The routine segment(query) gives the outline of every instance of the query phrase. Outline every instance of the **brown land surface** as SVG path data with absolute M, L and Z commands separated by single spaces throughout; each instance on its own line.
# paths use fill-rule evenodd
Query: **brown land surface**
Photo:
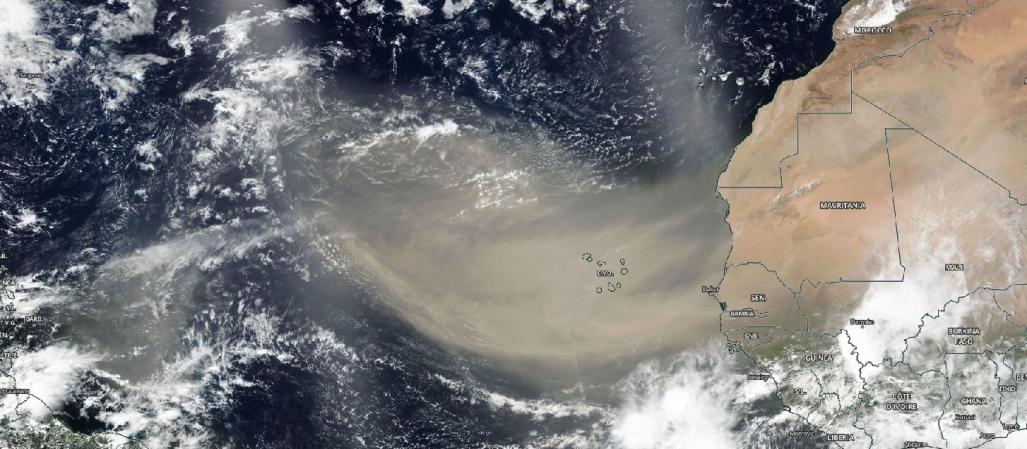
M 899 279 L 903 271 L 898 264 L 896 232 L 884 138 L 884 129 L 902 126 L 898 122 L 859 99 L 854 102 L 852 114 L 800 115 L 799 153 L 782 163 L 784 189 L 720 189 L 731 205 L 729 218 L 734 240 L 730 263 L 761 262 L 779 272 L 781 279 L 794 291 L 802 281 L 866 280 L 881 276 L 880 267 L 887 264 L 892 268 L 883 277 Z M 823 201 L 857 201 L 865 204 L 865 209 L 857 210 L 820 209 Z
M 901 57 L 880 59 L 865 65 L 855 72 L 854 86 L 857 92 L 920 131 L 1006 188 L 1023 203 L 1027 197 L 1027 154 L 1024 150 L 1027 131 L 1027 15 L 1021 2 L 979 2 L 973 17 L 952 17 L 934 26 L 935 33 L 930 40 L 913 48 Z
M 721 314 L 722 329 L 727 332 L 732 340 L 738 341 L 744 338 L 744 331 L 740 330 L 750 326 L 771 326 L 793 331 L 806 331 L 806 322 L 797 310 L 794 294 L 790 291 L 776 278 L 775 274 L 758 264 L 751 264 L 742 266 L 731 267 L 722 283 L 723 287 L 717 295 L 724 305 L 725 310 Z M 752 310 L 755 316 L 749 318 L 738 312 Z M 753 302 L 753 295 L 760 295 L 764 301 Z
M 1002 291 L 996 292 L 994 297 L 997 304 L 1003 311 L 1007 315 L 1006 319 L 1019 326 L 1027 328 L 1027 285 L 1018 285 Z
M 759 112 L 752 135 L 740 145 L 719 183 L 721 194 L 728 200 L 734 244 L 729 263 L 760 262 L 772 270 L 798 295 L 801 310 L 815 333 L 846 326 L 848 318 L 869 319 L 914 333 L 919 317 L 978 287 L 1001 288 L 1023 280 L 1027 260 L 1021 250 L 1027 238 L 1023 201 L 1027 196 L 1027 152 L 1022 151 L 1027 129 L 1027 52 L 1027 11 L 1015 2 L 977 2 L 971 16 L 965 1 L 914 1 L 893 25 L 893 34 L 849 36 L 843 20 L 835 27 L 838 46 L 827 62 L 803 78 L 781 86 L 774 101 Z M 865 201 L 866 210 L 821 210 L 819 201 Z M 838 280 L 903 280 L 895 283 L 833 283 Z M 889 334 L 886 327 L 866 330 L 865 338 Z M 962 263 L 965 271 L 945 271 L 945 263 Z

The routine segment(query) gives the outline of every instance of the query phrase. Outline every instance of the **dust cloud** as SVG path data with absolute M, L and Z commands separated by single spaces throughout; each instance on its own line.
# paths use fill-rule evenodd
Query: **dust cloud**
M 394 129 L 358 143 L 348 142 L 328 151 L 321 147 L 294 153 L 293 173 L 311 170 L 318 174 L 305 173 L 312 194 L 298 209 L 309 219 L 324 257 L 351 275 L 359 273 L 376 297 L 421 332 L 446 346 L 491 358 L 504 367 L 544 383 L 569 384 L 616 378 L 642 359 L 693 347 L 717 332 L 719 307 L 713 298 L 701 292 L 701 285 L 718 283 L 730 245 L 730 232 L 724 221 L 726 207 L 712 190 L 723 161 L 713 161 L 702 168 L 643 182 L 603 182 L 589 175 L 588 167 L 562 156 L 554 144 L 535 142 L 529 149 L 515 139 L 504 139 L 472 127 L 448 121 Z M 606 268 L 615 276 L 597 276 Z

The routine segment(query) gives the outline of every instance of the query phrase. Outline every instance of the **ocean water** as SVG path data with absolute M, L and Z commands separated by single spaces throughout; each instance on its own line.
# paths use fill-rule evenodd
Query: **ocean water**
M 715 192 L 716 176 L 777 84 L 813 68 L 831 50 L 830 27 L 842 1 L 724 2 L 685 1 L 533 2 L 198 2 L 52 3 L 13 1 L 36 12 L 35 19 L 0 41 L 24 71 L 43 70 L 45 83 L 26 87 L 4 77 L 6 96 L 0 112 L 0 249 L 15 280 L 15 316 L 42 316 L 44 320 L 17 326 L 3 345 L 22 352 L 6 371 L 9 382 L 30 387 L 39 400 L 23 405 L 8 397 L 0 406 L 6 416 L 37 420 L 51 409 L 75 432 L 106 434 L 117 444 L 136 439 L 152 447 L 326 448 L 331 447 L 662 447 L 708 437 L 708 447 L 792 447 L 786 433 L 797 424 L 784 417 L 770 393 L 734 384 L 730 374 L 741 367 L 716 339 L 716 303 L 701 301 L 695 287 L 720 270 L 730 237 Z M 596 298 L 579 258 L 585 250 L 629 260 L 632 274 L 620 296 Z

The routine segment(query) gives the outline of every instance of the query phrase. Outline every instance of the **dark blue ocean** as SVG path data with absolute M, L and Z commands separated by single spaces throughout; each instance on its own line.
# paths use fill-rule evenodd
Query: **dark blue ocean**
M 603 402 L 568 413 L 546 413 L 543 408 L 575 394 L 554 392 L 497 369 L 488 359 L 437 346 L 379 304 L 363 276 L 344 277 L 322 257 L 327 248 L 310 226 L 290 214 L 332 181 L 299 171 L 312 161 L 292 156 L 316 141 L 330 148 L 368 141 L 407 121 L 421 123 L 441 114 L 489 131 L 554 143 L 601 182 L 631 184 L 724 164 L 736 144 L 748 134 L 757 109 L 771 100 L 780 82 L 799 77 L 824 60 L 833 48 L 831 25 L 840 12 L 843 0 L 717 1 L 701 0 L 599 0 L 586 3 L 478 1 L 455 13 L 452 1 L 430 0 L 414 19 L 398 1 L 321 1 L 256 5 L 245 1 L 162 1 L 157 1 L 152 30 L 111 42 L 89 27 L 105 11 L 114 14 L 129 12 L 136 2 L 72 1 L 47 9 L 40 20 L 56 48 L 77 52 L 80 61 L 54 79 L 49 100 L 30 107 L 0 107 L 0 249 L 12 274 L 31 277 L 67 298 L 38 310 L 48 323 L 4 343 L 38 349 L 68 341 L 109 355 L 95 373 L 83 372 L 57 416 L 72 429 L 89 434 L 114 430 L 117 414 L 128 410 L 156 416 L 167 408 L 179 415 L 148 429 L 184 438 L 202 428 L 207 447 L 272 448 L 444 448 L 609 446 Z M 254 55 L 282 55 L 294 50 L 318 59 L 300 76 L 258 96 L 238 82 Z M 131 54 L 157 57 L 122 100 L 118 90 L 96 88 L 101 69 L 131 81 Z M 158 389 L 169 366 L 181 370 L 188 398 Z M 232 52 L 225 22 L 241 22 L 246 46 Z M 168 43 L 185 27 L 193 38 L 187 52 Z M 28 210 L 43 218 L 39 227 L 17 225 Z M 266 15 L 266 11 L 302 6 L 297 17 Z M 240 115 L 257 110 L 275 112 L 243 123 Z M 118 374 L 129 385 L 152 385 L 133 390 L 101 372 Z M 146 141 L 160 149 L 159 159 L 144 152 Z M 278 121 L 289 122 L 273 134 L 263 134 Z M 257 186 L 226 191 L 215 186 Z

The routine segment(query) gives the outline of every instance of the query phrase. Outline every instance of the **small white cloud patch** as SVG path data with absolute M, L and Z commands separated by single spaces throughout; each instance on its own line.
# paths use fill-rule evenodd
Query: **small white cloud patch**
M 845 13 L 840 22 L 847 24 L 846 28 L 846 32 L 851 32 L 852 27 L 874 27 L 886 25 L 894 22 L 898 15 L 906 9 L 908 5 L 906 0 L 867 0 L 862 3 L 857 3 Z
M 423 5 L 417 0 L 399 0 L 401 8 L 400 14 L 409 21 L 416 22 L 419 17 L 430 14 L 431 13 L 431 9 Z
M 302 77 L 309 68 L 317 66 L 321 63 L 319 59 L 306 53 L 299 49 L 293 48 L 284 51 L 274 58 L 251 60 L 243 64 L 237 69 L 247 81 L 264 85 L 274 90 L 284 88 L 286 81 Z
M 120 56 L 111 55 L 111 61 L 110 66 L 112 70 L 90 76 L 89 80 L 105 95 L 104 106 L 109 112 L 118 109 L 127 98 L 139 91 L 139 86 L 145 79 L 145 74 L 149 66 L 154 64 L 164 65 L 170 62 L 165 58 L 151 54 Z
M 459 0 L 454 2 L 453 0 L 445 0 L 442 9 L 443 14 L 447 19 L 451 19 L 465 10 L 473 6 L 475 0 Z
M 157 9 L 155 0 L 119 0 L 126 6 L 124 10 L 116 14 L 100 7 L 87 8 L 87 12 L 95 12 L 97 17 L 90 29 L 100 34 L 101 38 L 108 41 L 122 41 L 136 36 L 150 34 L 154 31 L 154 21 Z
M 441 122 L 420 127 L 415 132 L 418 142 L 422 144 L 432 137 L 443 135 L 455 135 L 458 131 L 458 125 L 453 121 L 449 119 L 446 119 Z
M 186 58 L 192 55 L 192 45 L 193 39 L 190 33 L 188 21 L 183 21 L 183 27 L 173 35 L 171 37 L 168 41 L 168 46 L 181 50 Z

